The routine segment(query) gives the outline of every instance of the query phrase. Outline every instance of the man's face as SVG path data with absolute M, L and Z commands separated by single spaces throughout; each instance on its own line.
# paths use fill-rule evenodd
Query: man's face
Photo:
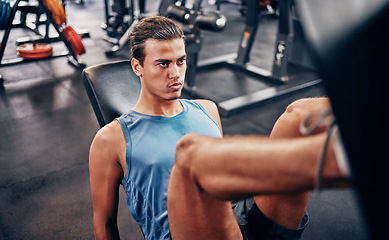
M 150 96 L 160 98 L 166 100 L 171 100 L 180 98 L 185 78 L 186 66 L 186 56 L 184 40 L 183 39 L 163 40 L 148 39 L 145 43 L 145 57 L 143 66 L 138 67 L 141 73 L 142 85 L 142 91 L 143 91 Z

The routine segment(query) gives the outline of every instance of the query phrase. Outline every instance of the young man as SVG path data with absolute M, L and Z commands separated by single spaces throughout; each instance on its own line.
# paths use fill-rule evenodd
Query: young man
M 205 100 L 191 101 L 179 99 L 184 81 L 186 68 L 184 36 L 182 30 L 172 21 L 162 16 L 142 19 L 134 28 L 130 36 L 132 56 L 132 68 L 140 78 L 142 87 L 139 99 L 133 109 L 97 132 L 90 149 L 90 177 L 93 205 L 95 235 L 96 239 L 112 239 L 119 238 L 117 226 L 118 194 L 120 183 L 127 193 L 127 204 L 133 217 L 141 227 L 146 239 L 169 239 L 172 230 L 174 240 L 195 238 L 202 239 L 238 239 L 251 235 L 249 222 L 254 229 L 261 228 L 261 233 L 268 233 L 269 226 L 279 226 L 281 232 L 286 231 L 289 239 L 299 238 L 306 223 L 306 217 L 303 219 L 308 197 L 307 192 L 282 195 L 257 197 L 234 204 L 235 217 L 232 211 L 230 202 L 217 200 L 217 198 L 239 198 L 253 195 L 260 192 L 279 192 L 274 190 L 279 176 L 284 177 L 280 171 L 270 171 L 269 169 L 278 169 L 276 160 L 268 165 L 269 170 L 267 177 L 259 186 L 268 186 L 264 191 L 252 187 L 257 183 L 243 185 L 233 177 L 220 178 L 205 169 L 187 172 L 185 166 L 189 166 L 193 159 L 192 143 L 210 143 L 203 151 L 196 151 L 196 156 L 205 161 L 197 166 L 206 166 L 210 163 L 220 164 L 223 171 L 230 165 L 222 159 L 239 161 L 247 155 L 258 157 L 256 148 L 263 149 L 267 160 L 274 153 L 274 160 L 290 144 L 284 144 L 282 148 L 251 138 L 246 138 L 229 145 L 220 144 L 216 139 L 221 139 L 222 133 L 218 112 L 214 103 Z M 298 114 L 287 118 L 285 113 L 277 123 L 272 133 L 272 138 L 289 136 L 295 137 L 296 128 L 294 123 L 300 123 L 305 114 Z M 169 191 L 169 218 L 172 224 L 169 228 L 167 213 L 167 193 L 168 183 L 176 152 L 176 144 L 179 140 L 177 156 L 177 163 L 172 176 Z M 323 106 L 312 100 L 302 100 L 301 110 L 313 111 L 317 105 L 321 109 L 329 104 Z M 222 184 L 221 196 L 216 195 L 206 188 L 208 184 L 215 186 Z M 198 182 L 193 176 L 202 172 L 211 173 L 204 181 Z M 248 172 L 240 171 L 235 177 L 249 176 Z M 311 153 L 318 154 L 317 147 L 312 149 Z M 243 214 L 247 209 L 249 213 L 248 218 Z M 293 154 L 285 152 L 293 158 L 298 157 Z M 256 208 L 256 204 L 261 207 L 262 213 Z M 252 167 L 242 162 L 241 166 Z M 252 168 L 258 174 L 260 169 Z M 230 191 L 225 186 L 231 187 L 234 191 Z M 296 175 L 297 182 L 302 177 Z
M 168 209 L 171 234 L 174 240 L 214 239 L 233 240 L 243 239 L 247 240 L 268 239 L 300 239 L 307 222 L 307 218 L 304 214 L 309 196 L 308 190 L 314 187 L 314 179 L 321 178 L 321 185 L 329 187 L 342 186 L 347 186 L 349 182 L 347 168 L 343 167 L 346 157 L 337 134 L 331 135 L 330 142 L 326 140 L 327 125 L 318 125 L 314 128 L 309 127 L 318 120 L 324 123 L 333 116 L 324 114 L 318 117 L 315 113 L 326 111 L 330 106 L 328 98 L 315 98 L 313 99 L 301 99 L 289 105 L 286 111 L 277 121 L 271 133 L 270 138 L 255 136 L 247 137 L 229 137 L 222 139 L 211 138 L 195 134 L 190 134 L 182 138 L 177 144 L 176 161 L 171 174 L 168 192 Z M 307 119 L 309 136 L 302 136 L 300 126 L 303 119 Z M 317 171 L 321 157 L 325 160 L 321 171 Z M 234 203 L 232 209 L 229 200 L 246 199 Z M 325 155 L 320 154 L 325 151 Z
M 180 27 L 173 21 L 164 17 L 152 17 L 141 20 L 134 28 L 130 36 L 132 57 L 132 68 L 136 75 L 140 77 L 142 89 L 138 101 L 132 110 L 99 130 L 92 143 L 89 156 L 90 178 L 93 206 L 95 239 L 119 239 L 117 224 L 118 198 L 119 184 L 123 185 L 127 195 L 127 205 L 134 219 L 139 223 L 146 239 L 170 239 L 170 234 L 168 222 L 166 201 L 168 181 L 174 161 L 176 143 L 184 134 L 195 133 L 221 138 L 222 132 L 219 115 L 215 103 L 204 100 L 179 100 L 184 82 L 186 67 L 186 59 L 184 35 Z

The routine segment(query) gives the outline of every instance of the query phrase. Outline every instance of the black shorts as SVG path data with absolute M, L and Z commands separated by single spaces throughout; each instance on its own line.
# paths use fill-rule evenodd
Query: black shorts
M 260 210 L 255 203 L 254 198 L 243 200 L 237 202 L 233 202 L 232 204 L 234 215 L 240 227 L 242 234 L 244 240 L 256 240 L 260 239 L 267 240 L 281 240 L 285 239 L 292 240 L 296 240 L 300 239 L 305 228 L 308 222 L 308 216 L 306 212 L 304 216 L 300 225 L 300 229 L 289 229 L 281 226 L 272 221 L 265 216 Z

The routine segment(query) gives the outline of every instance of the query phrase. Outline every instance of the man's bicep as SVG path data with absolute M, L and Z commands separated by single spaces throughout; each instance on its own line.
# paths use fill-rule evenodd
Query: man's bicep
M 105 136 L 99 135 L 98 132 L 91 146 L 89 158 L 89 163 L 90 181 L 94 216 L 94 220 L 104 225 L 110 219 L 115 219 L 116 222 L 118 203 L 118 194 L 120 182 L 123 176 L 123 171 L 117 159 L 117 156 L 111 148 L 112 143 Z

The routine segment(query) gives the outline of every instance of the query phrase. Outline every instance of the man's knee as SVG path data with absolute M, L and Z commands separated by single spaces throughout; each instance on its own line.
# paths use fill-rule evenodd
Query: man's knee
M 176 145 L 176 152 L 175 167 L 182 173 L 188 176 L 189 176 L 192 168 L 193 162 L 193 158 L 196 151 L 197 143 L 196 139 L 197 135 L 193 134 L 187 134 L 178 141 Z
M 299 99 L 293 102 L 287 106 L 285 113 L 297 113 L 303 115 L 301 116 L 306 116 L 312 112 L 316 111 L 320 111 L 322 110 L 330 107 L 330 103 L 328 98 L 324 97 L 319 97 L 315 98 L 305 98 Z
M 311 114 L 317 113 L 321 111 L 330 107 L 329 99 L 324 97 L 318 98 L 305 98 L 297 100 L 288 105 L 285 111 L 279 118 L 276 122 L 271 133 L 271 137 L 298 137 L 302 136 L 299 130 L 301 123 Z M 312 121 L 316 120 L 312 117 Z

